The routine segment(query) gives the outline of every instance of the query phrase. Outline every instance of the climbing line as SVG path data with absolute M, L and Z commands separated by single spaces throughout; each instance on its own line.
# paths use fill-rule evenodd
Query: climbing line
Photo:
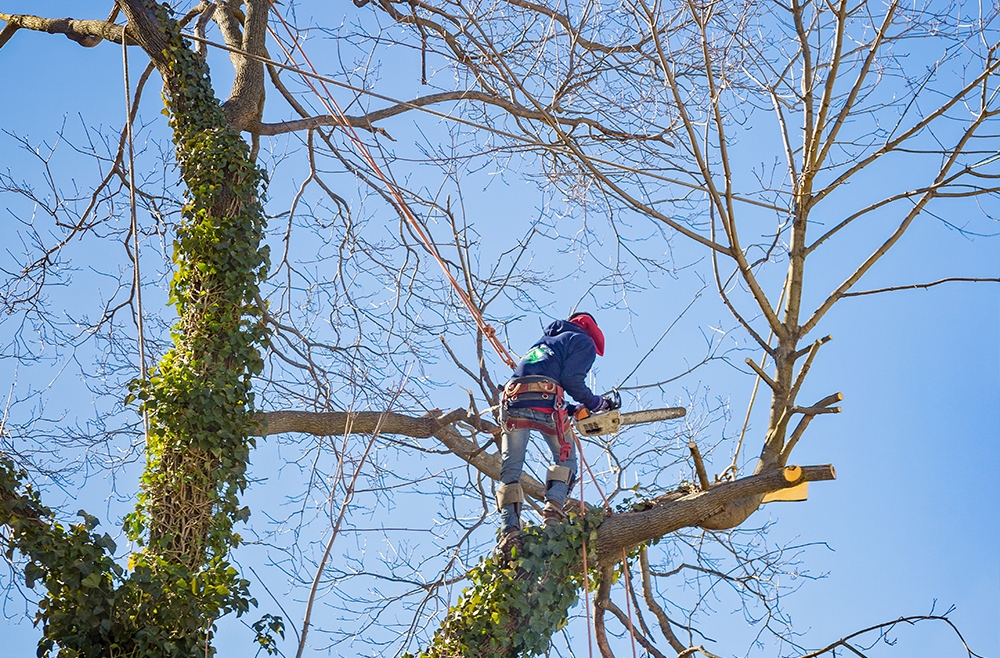
M 587 622 L 587 630 L 588 650 L 590 658 L 593 658 L 593 649 L 591 633 L 591 627 L 595 625 L 595 621 L 592 616 L 590 604 L 589 572 L 588 565 L 587 529 L 584 524 L 582 535 L 582 548 L 583 564 L 584 586 L 585 593 L 584 597 Z M 580 477 L 580 503 L 579 501 L 581 523 L 585 523 L 586 515 L 586 509 L 584 499 L 584 478 Z M 582 462 L 583 459 L 580 440 L 572 430 L 571 431 L 576 441 Z
M 606 510 L 611 510 L 611 505 L 609 500 L 601 488 L 597 479 L 583 453 L 583 445 L 578 435 L 574 431 L 574 438 L 576 442 L 581 463 L 582 463 L 594 484 L 594 485 L 604 502 Z M 581 485 L 584 478 L 581 477 Z
M 630 635 L 633 658 L 637 658 L 637 653 L 631 603 L 632 596 L 631 581 L 631 575 L 629 571 L 627 560 L 627 554 L 623 547 L 622 554 L 623 571 L 626 599 L 626 603 L 628 615 L 628 628 Z
M 127 40 L 122 38 L 123 68 L 123 77 L 125 97 L 126 121 L 125 126 L 128 161 L 128 175 L 130 218 L 130 230 L 132 234 L 133 268 L 133 283 L 136 299 L 136 318 L 140 377 L 144 382 L 148 375 L 146 366 L 145 343 L 139 253 L 140 249 L 136 205 L 136 192 L 134 158 L 134 142 L 131 94 Z M 144 441 L 148 444 L 149 432 L 148 413 L 144 408 L 143 413 Z
M 502 360 L 512 369 L 516 368 L 516 362 L 503 344 L 499 340 L 493 327 L 487 323 L 467 292 L 463 289 L 453 275 L 432 241 L 402 195 L 398 187 L 383 171 L 342 110 L 323 80 L 318 79 L 325 93 L 320 92 L 313 83 L 311 76 L 302 75 L 303 80 L 316 96 L 330 114 L 338 119 L 343 130 L 362 157 L 381 181 L 392 198 L 396 210 L 405 219 L 424 246 L 437 262 L 459 297 L 473 318 L 479 330 L 483 334 Z M 292 50 L 298 50 L 309 69 L 318 77 L 318 73 L 295 34 L 282 15 L 274 6 L 272 0 L 271 4 L 275 15 L 284 27 L 292 43 Z M 295 57 L 278 37 L 269 25 L 268 31 L 284 53 L 287 59 L 298 67 Z
M 590 606 L 590 593 L 587 560 L 587 545 L 586 532 L 584 532 L 582 543 L 586 612 L 588 623 L 588 647 L 592 658 L 593 654 L 592 642 L 590 629 L 596 622 L 592 620 Z M 628 628 L 632 644 L 633 658 L 637 656 L 635 641 L 635 636 L 630 597 L 631 577 L 628 570 L 627 557 L 623 548 L 622 553 L 628 615 Z M 609 500 L 603 491 L 584 454 L 582 442 L 576 432 L 571 429 L 581 463 L 588 473 L 604 503 L 606 511 L 610 511 L 611 505 Z M 580 482 L 580 519 L 586 518 L 586 510 L 584 500 L 584 483 L 585 479 L 581 473 Z

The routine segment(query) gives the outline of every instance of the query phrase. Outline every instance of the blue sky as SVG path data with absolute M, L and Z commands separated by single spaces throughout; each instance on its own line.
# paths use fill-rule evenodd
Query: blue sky
M 815 545 L 803 556 L 803 568 L 821 579 L 793 578 L 782 586 L 802 587 L 783 602 L 808 646 L 821 646 L 859 628 L 899 617 L 957 608 L 952 617 L 972 649 L 983 656 L 1000 655 L 1000 366 L 1000 284 L 958 284 L 843 300 L 816 332 L 835 339 L 822 348 L 801 396 L 804 402 L 841 390 L 843 414 L 816 419 L 794 455 L 795 464 L 835 464 L 838 480 L 812 485 L 809 502 L 765 505 L 749 522 L 753 527 L 774 520 L 768 542 Z M 87 51 L 62 37 L 21 31 L 0 51 L 0 126 L 34 144 L 51 143 L 62 125 L 73 143 L 83 143 L 83 125 L 118 130 L 123 113 L 120 47 L 108 43 Z M 620 383 L 699 289 L 708 271 L 703 253 L 674 240 L 670 257 L 688 268 L 669 276 L 633 274 L 638 290 L 623 298 L 604 290 L 589 299 L 603 306 L 598 318 L 608 338 L 608 353 L 594 369 L 598 389 Z M 977 236 L 964 235 L 942 221 L 927 216 L 918 220 L 899 245 L 863 280 L 863 289 L 936 280 L 948 276 L 996 277 L 999 257 L 996 221 L 976 223 Z M 730 417 L 703 430 L 706 441 L 732 437 L 742 423 L 753 384 L 742 358 L 759 356 L 737 332 L 721 338 L 735 365 L 717 362 L 679 383 L 626 400 L 632 405 L 688 404 L 692 399 L 727 405 Z M 509 243 L 515 219 L 539 214 L 547 201 L 534 187 L 513 176 L 470 170 L 465 177 L 464 211 L 483 238 L 484 264 Z M 513 350 L 522 352 L 535 338 L 542 324 L 567 312 L 613 249 L 584 251 L 562 237 L 533 255 L 536 263 L 559 272 L 559 280 L 538 291 L 539 318 L 529 313 L 508 328 Z M 734 324 L 711 285 L 632 381 L 647 383 L 676 373 L 702 357 L 707 335 Z M 62 371 L 45 412 L 67 420 L 89 417 L 92 401 L 64 357 L 15 370 L 10 360 L 0 360 L 0 382 L 20 390 L 45 387 Z M 78 495 L 79 504 L 106 518 L 105 529 L 114 528 L 134 489 L 134 465 L 117 474 L 118 480 L 97 472 Z M 113 256 L 94 243 L 74 245 L 75 285 L 51 292 L 53 303 L 72 314 L 92 302 L 96 269 Z M 756 634 L 730 599 L 720 597 L 715 613 L 702 622 L 722 655 L 742 655 Z M 864 232 L 847 237 L 810 271 L 808 299 L 815 303 L 847 272 L 854 255 L 867 248 Z M 298 477 L 272 467 L 292 449 L 270 439 L 254 460 L 254 475 L 264 480 L 247 495 L 252 502 L 289 494 Z M 943 628 L 898 630 L 899 647 L 872 655 L 961 656 L 960 647 Z M 32 656 L 38 632 L 19 614 L 25 606 L 15 591 L 6 598 L 3 632 L 9 656 Z M 430 397 L 442 409 L 467 404 L 462 376 L 443 361 L 415 364 L 416 371 L 442 384 Z M 444 130 L 429 117 L 402 116 L 387 124 L 401 156 L 414 153 L 413 144 L 442 137 Z M 64 143 L 52 163 L 53 173 L 62 188 L 92 186 L 96 179 L 89 160 Z M 166 130 L 154 76 L 141 105 L 149 149 L 140 166 L 152 170 Z M 102 3 L 6 1 L 4 11 L 90 18 L 106 15 Z M 0 135 L 0 169 L 40 184 L 42 170 L 8 135 Z M 270 190 L 272 208 L 285 208 L 305 173 L 300 163 L 283 165 Z M 31 208 L 9 195 L 0 195 L 0 234 L 12 237 Z M 381 524 L 421 511 L 423 500 L 399 498 Z M 247 655 L 240 642 L 251 639 L 232 624 L 220 656 Z M 392 172 L 434 188 L 433 173 L 397 162 Z M 727 466 L 731 440 L 708 457 L 710 474 Z M 754 406 L 749 437 L 766 425 L 766 399 Z M 226 60 L 215 58 L 216 91 L 223 95 L 228 84 Z M 637 235 L 657 235 L 646 219 L 625 216 Z M 78 508 L 75 491 L 49 493 L 70 511 Z M 850 190 L 863 197 L 889 181 L 870 179 Z M 580 216 L 561 219 L 557 229 L 570 236 Z M 301 603 L 293 596 L 286 602 L 293 622 L 301 615 Z M 636 249 L 663 255 L 663 245 L 645 240 Z M 1000 202 L 994 195 L 980 202 L 996 218 Z M 245 564 L 259 564 L 263 549 L 248 548 Z M 675 481 L 690 474 L 680 465 L 662 477 Z M 395 220 L 372 221 L 372 230 L 391 231 Z M 274 140 L 277 152 L 294 149 L 295 140 Z M 146 62 L 133 50 L 133 79 Z M 0 334 L 9 341 L 11 324 L 0 318 Z M 385 79 L 407 76 L 404 68 L 385 72 Z M 332 655 L 352 655 L 350 645 L 332 649 Z M 574 650 L 583 656 L 583 634 L 578 631 Z M 882 173 L 904 182 L 908 170 Z M 487 527 L 479 540 L 487 548 L 491 538 Z M 401 372 L 414 365 L 413 359 L 397 365 Z M 162 298 L 151 288 L 148 305 Z M 173 311 L 150 310 L 169 319 Z M 769 280 L 772 296 L 781 283 Z M 770 646 L 759 655 L 776 655 Z

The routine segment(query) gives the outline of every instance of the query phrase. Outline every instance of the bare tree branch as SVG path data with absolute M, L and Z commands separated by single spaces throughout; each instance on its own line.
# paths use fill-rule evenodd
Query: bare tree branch
M 894 286 L 863 291 L 849 292 L 843 294 L 842 297 L 854 297 L 906 290 L 921 289 L 926 289 L 946 283 L 957 282 L 988 283 L 1000 283 L 1000 278 L 950 277 L 926 283 Z

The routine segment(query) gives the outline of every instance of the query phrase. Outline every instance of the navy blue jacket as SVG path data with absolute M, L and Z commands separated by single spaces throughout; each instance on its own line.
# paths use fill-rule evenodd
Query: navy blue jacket
M 602 397 L 593 393 L 585 383 L 585 378 L 596 358 L 596 349 L 593 341 L 582 328 L 568 321 L 558 320 L 549 325 L 542 336 L 524 356 L 514 373 L 514 378 L 534 375 L 548 377 L 558 382 L 569 395 L 589 409 L 595 409 L 602 403 Z

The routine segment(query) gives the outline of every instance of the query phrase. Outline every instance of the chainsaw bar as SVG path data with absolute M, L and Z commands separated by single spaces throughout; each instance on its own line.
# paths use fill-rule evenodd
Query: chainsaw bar
M 621 425 L 633 425 L 680 418 L 686 415 L 686 409 L 681 407 L 653 409 L 634 412 L 622 413 L 620 421 Z
M 594 436 L 616 433 L 621 425 L 632 425 L 672 419 L 683 417 L 686 413 L 685 408 L 664 408 L 626 413 L 620 413 L 618 409 L 612 409 L 608 411 L 590 414 L 583 417 L 574 418 L 572 422 L 579 433 L 585 436 Z

